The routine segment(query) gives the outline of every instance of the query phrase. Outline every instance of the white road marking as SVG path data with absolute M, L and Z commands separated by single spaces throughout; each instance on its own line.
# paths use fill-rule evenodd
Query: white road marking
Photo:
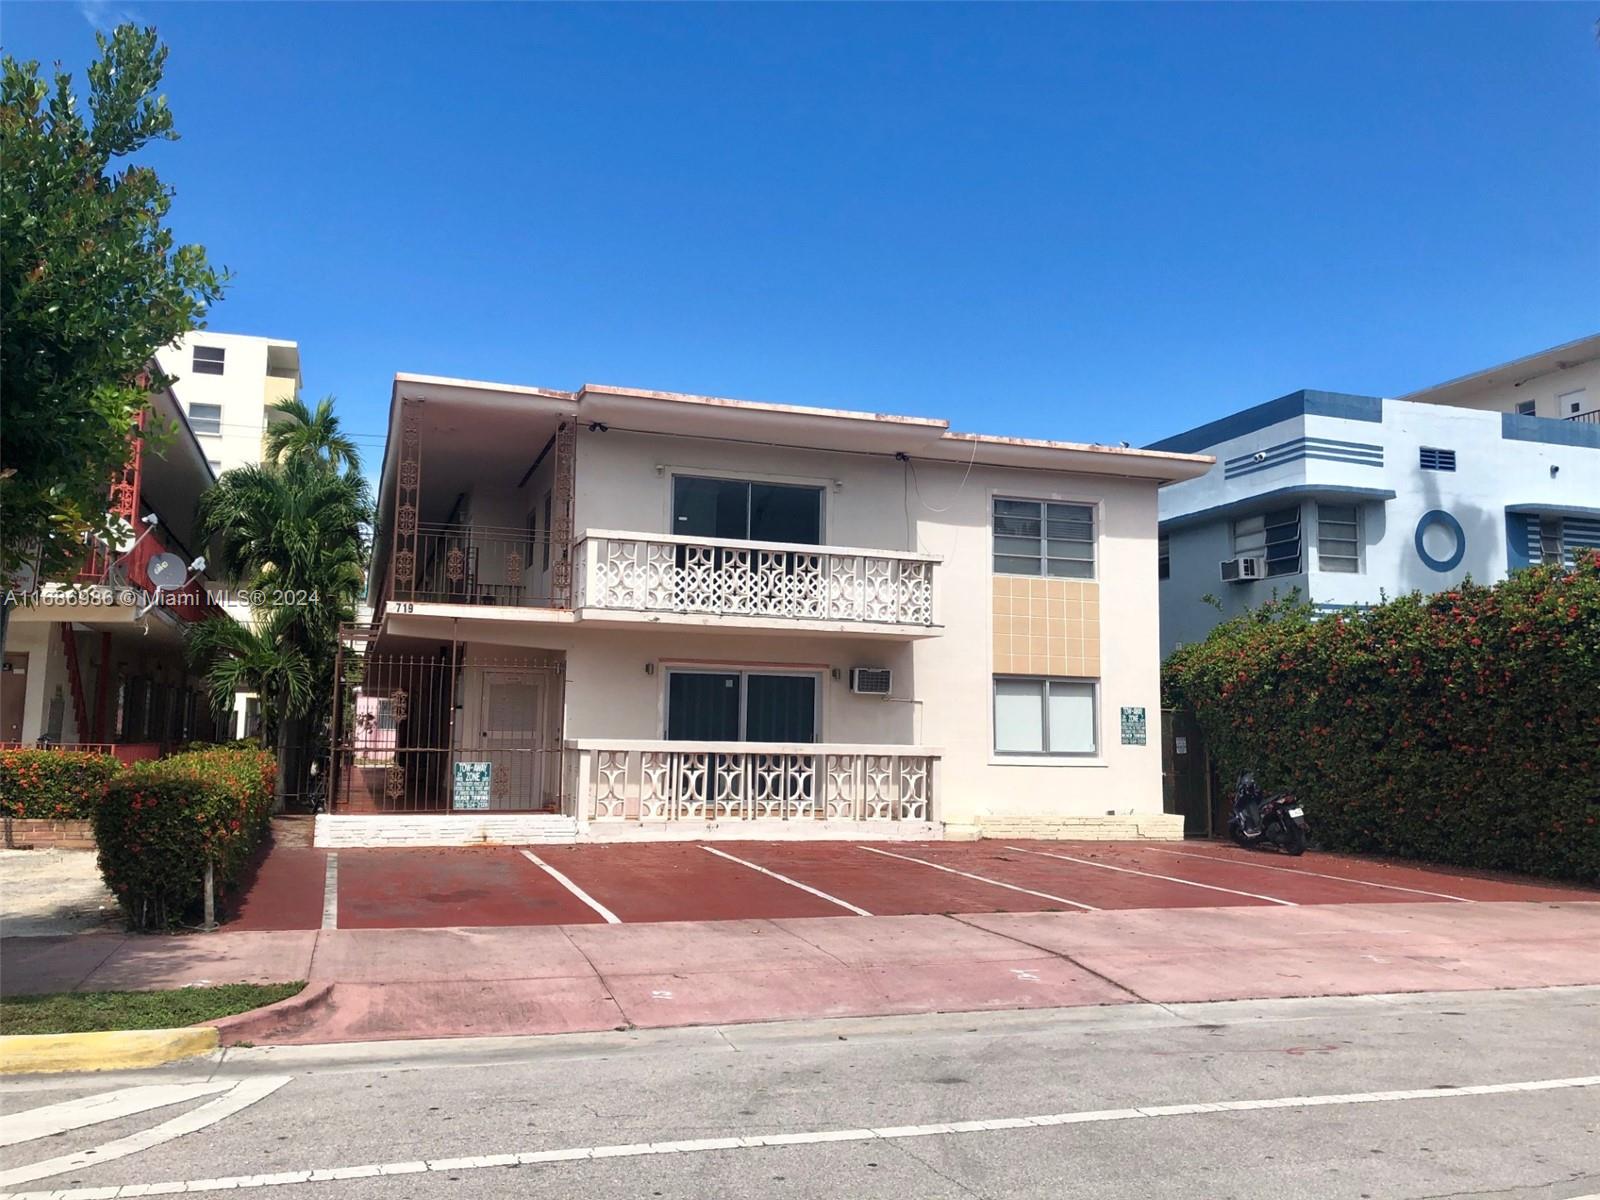
M 0 1148 L 58 1134 L 225 1091 L 233 1085 L 227 1082 L 201 1082 L 197 1083 L 136 1086 L 101 1093 L 8 1115 L 0 1132 Z
M 159 1183 L 0 1194 L 0 1200 L 121 1200 L 148 1195 L 269 1187 L 404 1174 L 448 1172 L 611 1158 L 630 1158 L 842 1142 L 891 1141 L 920 1137 L 981 1133 L 1258 1110 L 1362 1105 L 1600 1087 L 1600 1075 L 1479 1085 L 1145 1106 L 903 1126 L 863 1127 L 791 1133 L 607 1145 L 423 1160 Z
M 1296 868 L 1289 868 L 1251 861 L 1230 856 L 1210 855 L 1176 851 L 1154 847 L 1140 847 L 1154 852 L 1276 871 L 1293 875 L 1304 875 L 1348 883 L 1434 897 L 1467 903 L 1476 903 L 1470 899 L 1449 894 L 1352 878 Z
M 746 867 L 775 879 L 843 908 L 859 916 L 872 916 L 870 912 L 846 901 L 752 862 L 747 861 L 707 845 L 701 845 L 702 849 L 717 856 Z
M 541 859 L 530 851 L 525 849 L 520 852 L 529 860 L 546 872 L 571 893 L 599 915 L 606 923 L 617 924 L 622 923 L 617 916 L 570 880 L 567 876 Z
M 1259 899 L 1285 906 L 1298 906 L 1295 902 L 1271 896 L 1202 883 L 1126 867 L 1115 866 L 1100 862 L 1057 853 L 1031 850 L 1008 845 L 1009 850 L 1072 862 L 1093 867 L 1151 878 L 1229 894 Z
M 872 847 L 862 845 L 857 848 L 870 852 L 923 865 L 935 869 L 1009 890 L 1064 904 L 1088 911 L 1099 911 L 1096 907 L 1077 901 L 1022 887 L 968 872 L 962 871 L 933 862 Z
M 79 1151 L 0 1172 L 0 1188 L 28 1182 L 132 1155 L 208 1127 L 250 1106 L 289 1082 L 290 1076 L 263 1076 L 240 1081 L 218 1098 L 153 1127 L 84 1151 Z M 90 1194 L 104 1194 L 105 1188 L 79 1189 Z M 118 1195 L 127 1194 L 126 1189 L 118 1189 Z M 55 1195 L 49 1192 L 35 1195 Z M 170 1190 L 184 1190 L 181 1186 Z
M 327 859 L 325 875 L 324 901 L 321 928 L 326 929 L 337 929 L 338 893 L 338 856 L 336 852 L 330 852 Z

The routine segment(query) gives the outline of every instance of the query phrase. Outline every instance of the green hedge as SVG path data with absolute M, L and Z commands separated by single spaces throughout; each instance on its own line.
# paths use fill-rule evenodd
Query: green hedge
M 163 929 L 194 918 L 203 902 L 204 871 L 208 861 L 214 866 L 214 881 L 219 890 L 236 881 L 268 829 L 277 767 L 272 754 L 262 751 L 229 748 L 195 751 L 133 765 L 109 786 L 93 817 L 101 872 L 120 903 L 131 928 Z
M 1600 882 L 1600 557 L 1589 551 L 1572 570 L 1552 565 L 1523 570 L 1492 588 L 1469 583 L 1431 596 L 1407 595 L 1363 612 L 1315 619 L 1306 604 L 1279 600 L 1216 627 L 1205 641 L 1178 649 L 1163 666 L 1165 701 L 1194 712 L 1227 785 L 1243 769 L 1254 769 L 1264 788 L 1292 790 L 1304 801 L 1313 836 L 1326 849 L 1383 853 L 1482 868 L 1515 870 L 1590 883 Z
M 122 770 L 119 762 L 111 756 L 96 753 L 30 749 L 0 750 L 0 816 L 58 820 L 89 818 L 110 782 Z

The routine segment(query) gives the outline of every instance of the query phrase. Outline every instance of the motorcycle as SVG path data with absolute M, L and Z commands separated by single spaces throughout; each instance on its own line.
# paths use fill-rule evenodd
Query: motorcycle
M 1265 795 L 1251 772 L 1244 772 L 1236 784 L 1229 824 L 1229 832 L 1235 842 L 1246 849 L 1271 844 L 1287 855 L 1300 856 L 1306 849 L 1307 825 L 1302 807 L 1291 793 L 1279 793 L 1269 796 Z

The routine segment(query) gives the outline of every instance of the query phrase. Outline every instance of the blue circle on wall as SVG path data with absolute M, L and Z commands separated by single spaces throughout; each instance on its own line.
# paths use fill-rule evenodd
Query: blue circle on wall
M 1423 563 L 1436 572 L 1449 572 L 1460 564 L 1465 554 L 1466 540 L 1463 528 L 1457 518 L 1442 510 L 1431 510 L 1423 515 L 1417 526 L 1414 539 L 1416 551 Z M 1428 551 L 1425 542 L 1425 534 L 1434 526 L 1443 527 L 1454 538 L 1454 549 L 1445 559 L 1437 558 Z

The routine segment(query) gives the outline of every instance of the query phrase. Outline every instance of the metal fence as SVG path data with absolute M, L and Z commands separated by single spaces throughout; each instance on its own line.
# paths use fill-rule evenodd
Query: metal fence
M 414 556 L 395 567 L 392 595 L 395 599 L 458 604 L 544 607 L 553 605 L 555 557 L 549 531 L 485 526 L 423 525 L 416 528 Z
M 566 812 L 562 732 L 564 665 L 557 657 L 461 661 L 458 650 L 436 657 L 358 653 L 352 656 L 336 706 L 331 808 L 335 813 L 505 811 Z

